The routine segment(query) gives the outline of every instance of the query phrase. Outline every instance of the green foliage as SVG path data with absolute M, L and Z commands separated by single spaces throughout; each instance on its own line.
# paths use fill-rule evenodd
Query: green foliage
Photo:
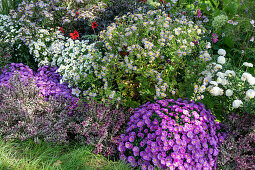
M 1 0 L 1 2 L 0 6 L 1 6 L 0 10 L 0 14 L 4 14 L 6 15 L 10 13 L 8 12 L 12 9 L 16 9 L 18 5 L 22 0 Z
M 93 170 L 98 168 L 108 170 L 108 169 L 117 170 L 121 169 L 124 170 L 129 170 L 133 168 L 119 161 L 111 161 L 101 155 L 97 155 L 93 154 L 93 148 L 88 146 L 80 145 L 76 143 L 72 143 L 71 145 L 59 145 L 43 142 L 36 144 L 31 140 L 21 142 L 17 140 L 13 141 L 6 142 L 2 139 L 0 139 L 0 169 L 11 169 L 16 170 L 23 169 L 32 170 L 36 169 L 40 170 L 49 169 L 56 169 L 65 170 L 74 169 L 89 170 Z

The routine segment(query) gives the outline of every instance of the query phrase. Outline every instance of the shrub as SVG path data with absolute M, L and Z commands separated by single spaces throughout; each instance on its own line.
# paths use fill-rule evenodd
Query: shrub
M 118 147 L 120 154 L 120 158 L 135 167 L 140 166 L 144 169 L 153 169 L 153 167 L 157 167 L 165 169 L 174 169 L 177 167 L 180 169 L 209 169 L 216 168 L 217 162 L 216 162 L 219 151 L 218 147 L 223 138 L 221 134 L 217 132 L 220 128 L 220 124 L 215 123 L 215 117 L 211 114 L 210 110 L 206 110 L 204 105 L 201 103 L 196 103 L 193 101 L 183 100 L 179 98 L 178 100 L 169 99 L 163 100 L 159 100 L 155 103 L 147 103 L 135 109 L 134 114 L 131 116 L 126 133 L 121 135 L 121 141 Z
M 255 150 L 255 119 L 254 115 L 249 114 L 245 113 L 241 116 L 233 113 L 234 114 L 229 115 L 227 119 L 225 120 L 223 124 L 228 133 L 228 134 L 222 145 L 220 147 L 220 151 L 218 159 L 218 164 L 220 168 L 225 169 L 254 169 L 255 167 L 255 154 L 254 156 Z
M 12 56 L 11 61 L 12 62 L 21 62 L 29 65 L 34 68 L 38 68 L 34 61 L 30 59 L 33 57 L 31 56 L 30 56 L 27 45 L 28 45 L 31 40 L 31 36 L 30 32 L 22 27 L 20 23 L 14 20 L 9 16 L 5 15 L 0 15 L 0 47 L 1 53 L 8 54 Z
M 226 57 L 226 51 L 223 49 L 219 49 L 218 52 L 217 59 L 212 61 L 207 65 L 207 69 L 200 73 L 201 76 L 199 80 L 198 79 L 199 84 L 194 86 L 195 100 L 200 100 L 211 108 L 218 112 L 218 118 L 223 117 L 228 113 L 234 111 L 238 113 L 247 112 L 251 114 L 255 114 L 254 110 L 255 106 L 254 104 L 255 90 L 255 78 L 252 74 L 254 71 L 253 64 L 245 62 L 239 67 L 235 67 L 233 66 L 229 57 Z
M 168 95 L 175 94 L 176 86 L 186 77 L 179 72 L 185 65 L 185 61 L 195 58 L 193 54 L 200 47 L 194 44 L 198 44 L 199 36 L 204 30 L 192 22 L 185 19 L 172 19 L 166 14 L 160 10 L 156 11 L 149 11 L 145 14 L 129 14 L 117 19 L 107 30 L 101 32 L 101 37 L 104 41 L 106 52 L 102 59 L 95 57 L 95 64 L 92 79 L 98 81 L 95 87 L 91 86 L 90 91 L 105 99 L 109 98 L 114 101 L 121 100 L 128 105 L 137 105 L 141 102 L 164 97 Z M 92 80 L 88 78 L 85 81 L 91 82 Z
M 12 64 L 6 66 L 6 68 L 2 69 L 2 73 L 0 76 L 1 77 L 0 84 L 9 86 L 8 85 L 9 83 L 9 79 L 14 75 L 12 74 L 16 73 L 21 75 L 21 80 L 26 82 L 27 83 L 30 78 L 34 79 L 35 82 L 40 92 L 40 96 L 46 99 L 47 100 L 50 96 L 57 97 L 62 96 L 74 102 L 70 108 L 70 113 L 68 114 L 72 114 L 72 110 L 75 106 L 78 100 L 74 96 L 73 98 L 72 93 L 75 94 L 75 89 L 70 89 L 66 83 L 60 84 L 60 78 L 61 78 L 59 74 L 54 72 L 58 69 L 55 67 L 44 66 L 38 69 L 37 73 L 34 73 L 32 69 L 31 69 L 27 66 L 21 63 L 10 63 Z
M 9 80 L 9 85 L 0 85 L 0 123 L 0 131 L 2 136 L 6 139 L 11 139 L 18 138 L 24 140 L 30 138 L 37 142 L 42 139 L 46 141 L 56 142 L 67 143 L 69 139 L 68 132 L 66 128 L 70 120 L 69 111 L 66 106 L 67 105 L 71 106 L 71 102 L 63 99 L 56 100 L 56 98 L 50 97 L 47 103 L 41 95 L 33 77 L 28 77 L 27 81 L 22 80 L 22 75 L 15 73 Z
M 35 73 L 27 66 L 21 63 L 17 64 L 13 63 L 8 67 L 4 68 L 0 77 L 0 132 L 6 139 L 15 138 L 19 138 L 23 140 L 30 138 L 34 139 L 35 141 L 42 140 L 55 142 L 68 143 L 71 139 L 75 139 L 81 142 L 95 146 L 95 153 L 101 153 L 105 155 L 111 156 L 115 154 L 117 148 L 116 143 L 122 127 L 125 123 L 129 115 L 130 114 L 124 114 L 124 108 L 109 104 L 107 106 L 91 101 L 87 104 L 72 96 L 77 94 L 77 89 L 70 89 L 66 83 L 59 83 L 61 77 L 56 71 L 56 67 L 43 66 Z M 128 113 L 132 111 L 132 109 L 128 111 Z
M 76 109 L 79 110 L 81 114 L 74 117 L 76 123 L 70 124 L 75 127 L 74 132 L 77 136 L 77 137 L 83 141 L 87 144 L 95 146 L 94 154 L 102 153 L 107 156 L 116 156 L 117 152 L 117 145 L 119 140 L 119 136 L 121 132 L 123 127 L 126 123 L 131 114 L 133 109 L 130 108 L 125 114 L 123 107 L 119 107 L 115 105 L 108 103 L 104 104 L 100 104 L 94 101 L 90 101 L 88 105 L 85 106 L 85 113 L 81 106 Z

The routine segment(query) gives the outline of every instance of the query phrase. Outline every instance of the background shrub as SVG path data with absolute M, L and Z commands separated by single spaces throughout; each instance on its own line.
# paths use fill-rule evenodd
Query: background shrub
M 191 60 L 199 60 L 196 53 L 200 47 L 198 43 L 200 39 L 199 35 L 203 33 L 204 29 L 198 26 L 184 18 L 183 19 L 177 18 L 171 19 L 167 14 L 160 10 L 154 11 L 149 11 L 145 14 L 141 13 L 143 8 L 139 8 L 140 12 L 135 14 L 130 13 L 119 18 L 107 30 L 103 31 L 100 35 L 104 42 L 105 53 L 103 53 L 103 58 L 94 57 L 94 64 L 91 73 L 85 81 L 88 82 L 95 82 L 85 89 L 89 92 L 85 94 L 95 93 L 99 99 L 109 99 L 115 101 L 121 100 L 126 105 L 137 105 L 144 102 L 159 98 L 163 98 L 170 95 L 176 95 L 179 83 L 181 83 L 185 77 L 183 73 L 185 69 L 185 63 Z
M 19 138 L 23 140 L 31 138 L 38 142 L 44 140 L 59 143 L 67 143 L 74 139 L 79 142 L 95 146 L 95 153 L 101 153 L 108 156 L 115 156 L 116 152 L 118 137 L 127 119 L 132 111 L 132 109 L 128 110 L 126 114 L 124 108 L 115 105 L 107 104 L 101 104 L 91 101 L 87 104 L 72 96 L 76 94 L 75 89 L 68 88 L 66 83 L 60 84 L 60 75 L 54 71 L 58 68 L 54 67 L 44 66 L 38 69 L 36 74 L 29 67 L 19 63 L 17 64 L 13 63 L 8 67 L 4 68 L 0 77 L 0 133 L 7 139 Z
M 242 116 L 232 113 L 234 114 L 229 115 L 227 119 L 223 122 L 224 127 L 227 131 L 228 135 L 223 143 L 220 147 L 220 151 L 218 159 L 218 164 L 220 168 L 225 169 L 254 169 L 255 167 L 255 154 L 254 156 L 255 150 L 255 116 L 248 113 L 244 113 Z

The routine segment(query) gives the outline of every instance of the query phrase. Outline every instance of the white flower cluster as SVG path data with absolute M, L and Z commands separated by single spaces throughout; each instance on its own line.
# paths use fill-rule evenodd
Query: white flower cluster
M 61 44 L 53 44 L 56 46 L 60 46 L 59 49 L 62 49 L 62 52 L 60 56 L 56 55 L 53 58 L 53 62 L 59 67 L 57 71 L 62 75 L 62 81 L 64 81 L 68 82 L 73 85 L 77 85 L 77 84 L 81 78 L 86 78 L 90 71 L 91 73 L 90 68 L 95 66 L 95 63 L 93 63 L 93 57 L 92 52 L 96 51 L 95 50 L 94 46 L 95 44 L 88 45 L 88 41 L 86 40 L 81 41 L 77 40 L 73 40 L 69 38 L 64 44 L 61 48 L 62 42 L 58 42 Z M 98 77 L 103 77 L 102 73 L 97 73 Z
M 195 85 L 194 90 L 195 95 L 197 100 L 203 99 L 204 95 L 201 96 L 201 94 L 207 91 L 213 96 L 220 96 L 224 97 L 224 93 L 228 100 L 232 102 L 232 108 L 237 108 L 242 107 L 243 103 L 254 98 L 255 96 L 255 77 L 251 75 L 251 74 L 247 72 L 243 72 L 243 73 L 239 75 L 235 71 L 226 69 L 228 67 L 224 65 L 226 62 L 226 57 L 225 59 L 226 51 L 223 49 L 219 49 L 218 54 L 217 63 L 210 63 L 205 71 L 201 72 L 202 76 L 199 80 L 203 82 L 201 86 Z M 245 62 L 242 64 L 247 67 L 253 67 L 254 64 Z M 239 99 L 243 98 L 243 101 Z
M 10 43 L 12 46 L 20 37 L 21 39 L 21 33 L 20 26 L 10 18 L 10 16 L 0 14 L 0 43 Z
M 38 29 L 33 39 L 29 45 L 29 51 L 34 57 L 35 61 L 39 62 L 39 66 L 43 65 L 47 65 L 51 64 L 51 58 L 54 56 L 52 55 L 59 55 L 60 51 L 63 48 L 57 49 L 59 46 L 56 45 L 56 42 L 64 42 L 62 41 L 66 38 L 59 32 L 61 31 L 54 31 L 52 28 L 51 30 L 45 29 Z M 55 65 L 55 63 L 54 63 L 51 65 Z

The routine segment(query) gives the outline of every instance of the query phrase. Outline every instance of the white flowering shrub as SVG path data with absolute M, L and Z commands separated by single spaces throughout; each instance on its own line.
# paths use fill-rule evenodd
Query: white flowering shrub
M 49 65 L 52 61 L 53 63 L 50 65 L 55 65 L 55 62 L 53 61 L 52 60 L 54 56 L 55 58 L 60 55 L 61 55 L 61 50 L 62 50 L 64 46 L 64 42 L 65 38 L 58 30 L 56 31 L 53 29 L 39 29 L 37 30 L 36 30 L 35 34 L 32 40 L 29 44 L 29 51 L 32 56 L 33 54 L 34 59 L 39 63 L 39 66 L 45 65 Z
M 104 42 L 105 53 L 101 59 L 95 58 L 95 65 L 93 65 L 93 76 L 91 75 L 91 82 L 98 80 L 98 83 L 92 83 L 90 94 L 96 94 L 99 99 L 105 100 L 120 101 L 127 105 L 140 105 L 140 103 L 150 100 L 162 98 L 171 95 L 177 95 L 178 84 L 185 75 L 179 73 L 178 69 L 185 69 L 185 62 L 192 59 L 199 60 L 199 54 L 197 53 L 200 49 L 200 44 L 204 44 L 199 40 L 205 29 L 184 18 L 171 19 L 167 14 L 160 10 L 150 11 L 143 13 L 140 7 L 138 13 L 128 13 L 128 14 L 116 19 L 116 23 L 114 23 L 105 30 L 101 32 L 100 36 Z
M 95 63 L 93 61 L 94 56 L 91 54 L 96 51 L 95 47 L 94 49 L 95 43 L 89 45 L 87 40 L 81 40 L 83 41 L 68 39 L 67 40 L 61 48 L 62 48 L 61 52 L 61 56 L 57 57 L 54 56 L 52 62 L 55 63 L 59 67 L 57 71 L 62 75 L 62 82 L 67 82 L 71 85 L 80 87 L 84 89 L 84 87 L 88 87 L 86 85 L 92 83 L 86 81 L 87 76 L 92 73 L 92 67 L 95 67 Z M 75 93 L 77 96 L 81 92 L 76 90 Z M 54 46 L 61 46 L 63 42 L 59 42 L 60 44 L 61 45 L 54 44 Z M 97 58 L 101 57 L 100 53 L 96 53 L 98 54 Z
M 203 100 L 207 104 L 211 105 L 211 108 L 213 108 L 221 114 L 224 112 L 227 113 L 234 111 L 238 114 L 238 111 L 251 113 L 255 114 L 255 103 L 255 77 L 250 73 L 254 73 L 253 65 L 252 63 L 244 62 L 240 68 L 235 67 L 231 65 L 231 61 L 226 55 L 226 51 L 223 49 L 219 49 L 217 57 L 216 62 L 211 62 L 207 65 L 207 69 L 201 72 L 201 76 L 198 84 L 194 86 L 194 100 Z
M 216 29 L 217 30 L 226 24 L 228 20 L 228 16 L 224 15 L 219 15 L 215 17 L 214 16 L 212 23 L 212 27 Z

